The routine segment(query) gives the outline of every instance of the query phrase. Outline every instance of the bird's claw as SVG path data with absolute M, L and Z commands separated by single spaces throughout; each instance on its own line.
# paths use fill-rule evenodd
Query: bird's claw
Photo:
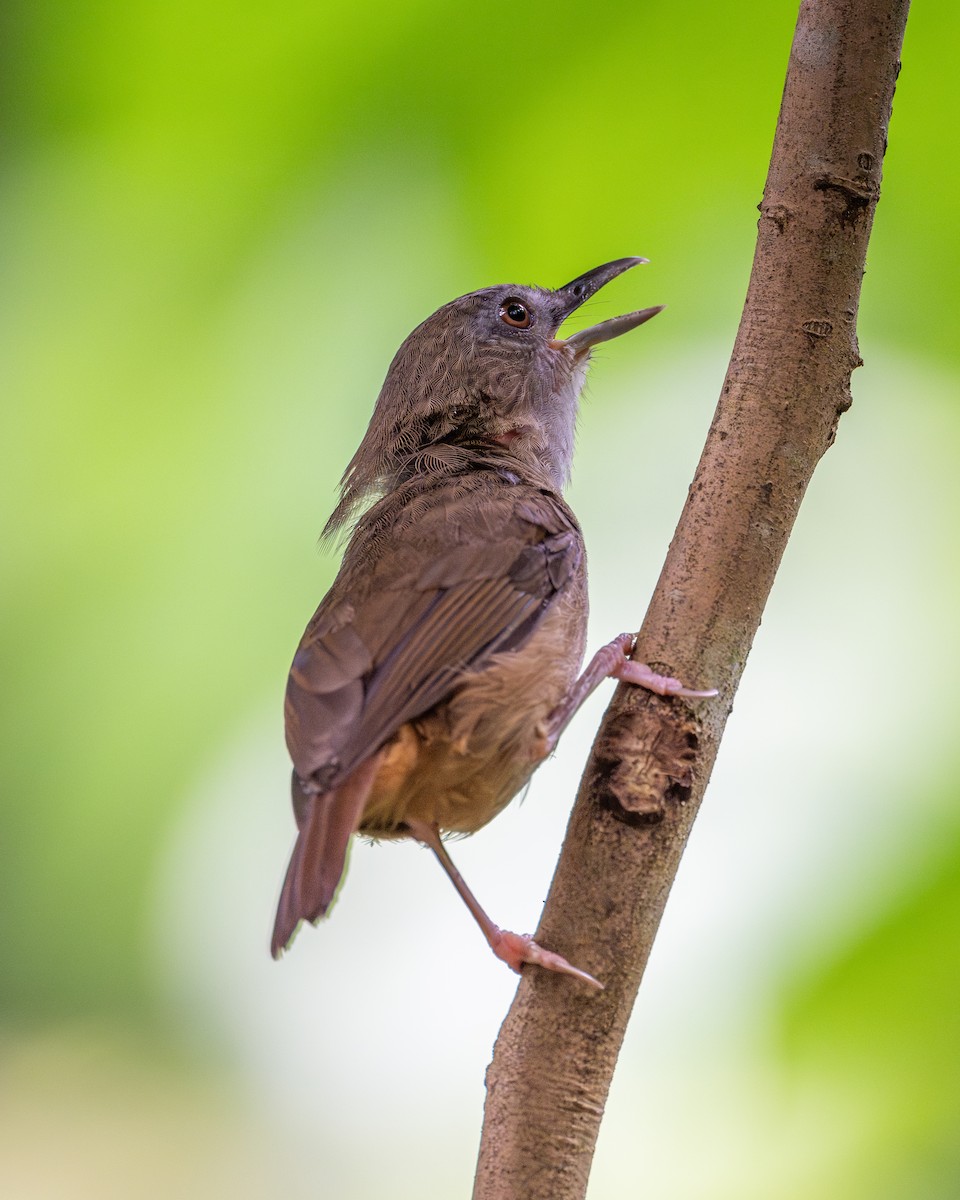
M 681 681 L 675 678 L 658 674 L 645 664 L 625 657 L 615 666 L 612 674 L 617 680 L 637 685 L 662 696 L 676 696 L 696 699 L 715 697 L 718 693 L 718 689 L 696 690 L 687 688 Z
M 557 973 L 570 975 L 602 991 L 605 986 L 590 974 L 575 967 L 560 955 L 541 947 L 528 935 L 520 935 L 509 931 L 497 930 L 495 935 L 490 940 L 491 947 L 496 955 L 519 974 L 524 963 L 529 963 Z

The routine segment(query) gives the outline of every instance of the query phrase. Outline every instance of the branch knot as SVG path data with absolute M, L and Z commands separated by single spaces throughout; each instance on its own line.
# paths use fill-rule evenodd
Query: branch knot
M 699 746 L 699 725 L 686 706 L 676 701 L 644 696 L 638 706 L 625 708 L 609 719 L 597 744 L 594 759 L 597 781 L 597 802 L 618 820 L 635 828 L 660 824 L 671 805 L 682 804 L 689 798 Z

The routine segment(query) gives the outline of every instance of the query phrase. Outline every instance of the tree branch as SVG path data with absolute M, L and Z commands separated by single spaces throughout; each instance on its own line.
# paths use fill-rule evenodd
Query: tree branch
M 638 639 L 637 657 L 696 686 L 719 686 L 720 698 L 693 706 L 620 686 L 602 724 L 576 802 L 537 938 L 606 982 L 601 995 L 545 971 L 526 971 L 499 1037 L 487 1078 L 487 1097 L 474 1200 L 572 1200 L 583 1197 L 614 1065 L 663 909 L 713 764 L 739 679 L 803 494 L 819 459 L 834 439 L 839 417 L 850 405 L 849 375 L 859 363 L 855 324 L 866 251 L 876 203 L 908 0 L 802 0 L 759 223 L 758 240 L 746 304 L 718 408 L 675 536 Z

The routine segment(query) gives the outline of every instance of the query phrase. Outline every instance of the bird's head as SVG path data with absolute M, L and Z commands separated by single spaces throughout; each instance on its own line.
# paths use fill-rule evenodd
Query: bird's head
M 593 347 L 642 324 L 662 310 L 656 306 L 607 320 L 562 339 L 558 332 L 568 317 L 610 280 L 646 259 L 631 256 L 596 267 L 556 290 L 511 284 L 485 288 L 457 298 L 433 313 L 406 338 L 390 366 L 367 431 L 343 478 L 342 498 L 325 532 L 338 528 L 369 493 L 388 489 L 414 458 L 440 445 L 498 446 L 545 474 L 559 490 L 569 477 L 578 401 Z

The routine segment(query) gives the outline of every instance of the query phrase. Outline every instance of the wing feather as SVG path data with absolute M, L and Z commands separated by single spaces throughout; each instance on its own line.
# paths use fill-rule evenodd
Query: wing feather
M 450 512 L 470 514 L 469 506 L 436 506 L 432 525 L 429 515 L 405 537 L 383 537 L 384 517 L 378 516 L 376 554 L 365 555 L 361 522 L 334 587 L 310 624 L 293 662 L 287 692 L 287 739 L 297 774 L 314 794 L 334 788 L 406 722 L 422 714 L 453 692 L 464 670 L 474 669 L 496 651 L 518 645 L 530 633 L 582 559 L 582 545 L 575 521 L 559 497 L 540 494 L 517 503 L 505 488 L 506 496 L 485 497 L 481 523 L 486 535 L 477 541 L 478 520 L 466 531 L 451 521 Z

